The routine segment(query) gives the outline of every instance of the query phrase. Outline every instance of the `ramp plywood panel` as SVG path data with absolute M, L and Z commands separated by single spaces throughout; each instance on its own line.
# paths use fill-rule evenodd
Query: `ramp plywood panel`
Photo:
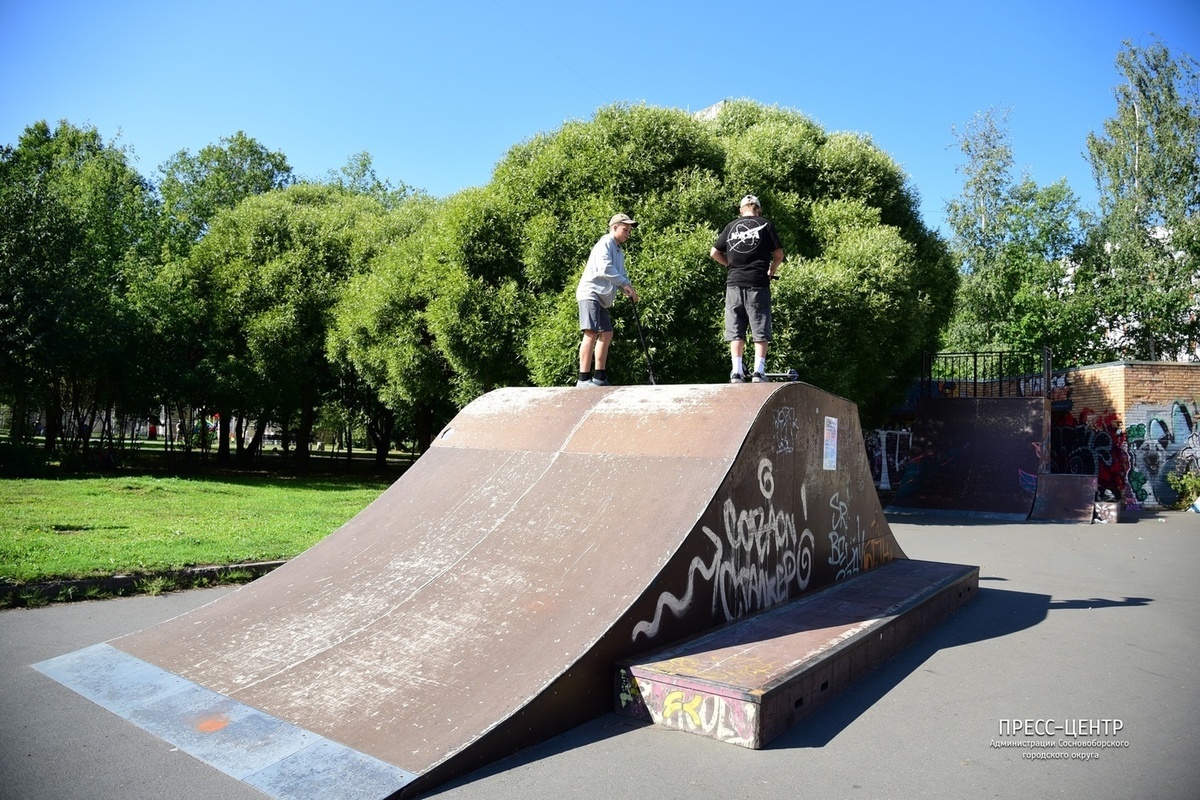
M 890 507 L 898 509 L 917 509 L 1003 515 L 1019 519 L 1027 518 L 1033 505 L 1038 475 L 1042 470 L 1049 430 L 1049 401 L 1044 398 L 923 398 L 918 401 L 910 458 Z
M 108 644 L 132 659 L 398 771 L 397 796 L 411 794 L 571 727 L 611 708 L 611 668 L 617 660 L 814 591 L 905 556 L 892 535 L 874 492 L 855 405 L 804 383 L 497 390 L 465 407 L 406 474 L 349 523 L 283 567 L 199 610 Z
M 1093 475 L 1045 474 L 1038 476 L 1036 495 L 1030 519 L 1047 521 L 1082 522 L 1091 523 L 1095 512 L 1097 485 L 1097 477 Z

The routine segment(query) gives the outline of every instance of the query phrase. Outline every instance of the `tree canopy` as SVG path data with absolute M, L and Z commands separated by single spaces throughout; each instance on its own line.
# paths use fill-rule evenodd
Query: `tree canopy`
M 485 185 L 439 200 L 378 178 L 366 153 L 355 154 L 322 184 L 295 181 L 285 158 L 240 131 L 193 155 L 183 149 L 160 167 L 157 188 L 128 168 L 121 149 L 102 143 L 95 132 L 35 125 L 0 161 L 7 304 L 4 397 L 33 408 L 52 405 L 51 387 L 78 373 L 124 388 L 87 401 L 93 409 L 121 406 L 153 417 L 159 405 L 221 418 L 220 447 L 228 449 L 231 418 L 282 425 L 303 458 L 314 422 L 324 406 L 368 426 L 382 448 L 400 427 L 423 448 L 454 409 L 495 386 L 570 384 L 579 340 L 573 291 L 587 255 L 613 213 L 624 210 L 641 222 L 627 249 L 630 273 L 642 294 L 638 315 L 660 381 L 723 381 L 728 363 L 722 336 L 724 270 L 707 256 L 718 232 L 736 213 L 737 197 L 755 192 L 778 228 L 789 257 L 775 290 L 776 332 L 772 364 L 880 410 L 949 317 L 956 274 L 944 243 L 919 220 L 915 193 L 897 164 L 863 135 L 828 132 L 797 111 L 732 100 L 702 117 L 671 109 L 616 105 L 511 147 Z M 615 383 L 644 382 L 647 354 L 637 344 L 629 303 L 614 310 L 620 337 L 610 367 Z
M 1027 177 L 1015 181 L 1010 173 L 1014 160 L 1004 116 L 993 110 L 977 116 L 958 139 L 966 159 L 962 194 L 947 205 L 954 255 L 962 266 L 963 282 L 944 344 L 953 350 L 1011 349 L 1025 352 L 1047 346 L 1054 351 L 1055 364 L 1064 366 L 1117 359 L 1164 360 L 1200 358 L 1200 165 L 1200 72 L 1191 57 L 1174 58 L 1160 41 L 1144 49 L 1127 42 L 1115 61 L 1124 81 L 1115 88 L 1116 113 L 1087 139 L 1087 152 L 1099 190 L 1099 210 L 1085 214 L 1065 181 L 1041 188 Z
M 486 184 L 440 199 L 377 177 L 368 153 L 357 153 L 322 183 L 296 182 L 285 157 L 240 132 L 192 155 L 182 150 L 160 168 L 157 188 L 130 168 L 124 149 L 92 130 L 38 123 L 0 153 L 0 304 L 0 398 L 16 407 L 45 409 L 61 423 L 51 438 L 87 431 L 108 410 L 150 414 L 159 404 L 284 426 L 302 456 L 319 413 L 368 426 L 378 448 L 403 435 L 425 446 L 456 408 L 495 386 L 572 384 L 579 338 L 574 290 L 588 252 L 615 211 L 629 213 L 641 223 L 625 247 L 640 306 L 618 300 L 610 375 L 616 384 L 645 382 L 647 347 L 660 382 L 723 382 L 728 368 L 722 333 L 724 271 L 707 253 L 744 193 L 756 193 L 779 232 L 788 257 L 773 288 L 775 319 L 771 369 L 796 368 L 802 378 L 858 402 L 869 422 L 879 416 L 916 373 L 922 351 L 936 348 L 1032 350 L 1049 345 L 1059 365 L 1107 359 L 1189 357 L 1200 337 L 1200 223 L 1200 106 L 1195 61 L 1127 43 L 1118 57 L 1117 113 L 1086 144 L 1102 196 L 1099 210 L 1089 215 L 1063 180 L 1044 187 L 1017 173 L 1003 114 L 981 113 L 959 135 L 964 191 L 946 207 L 954 238 L 946 243 L 919 219 L 916 192 L 895 161 L 863 134 L 828 131 L 797 111 L 735 99 L 698 115 L 642 105 L 613 105 L 512 146 Z
M 1155 360 L 1199 355 L 1200 335 L 1200 183 L 1200 69 L 1192 57 L 1174 58 L 1160 40 L 1143 49 L 1126 42 L 1116 61 L 1124 81 L 1115 88 L 1116 114 L 1104 122 L 1103 133 L 1089 134 L 1087 148 L 1101 198 L 1100 219 L 1088 237 L 1083 258 L 1093 291 L 1098 295 L 1105 333 L 1104 348 L 1111 356 Z
M 943 243 L 919 221 L 914 193 L 901 169 L 866 136 L 827 133 L 798 112 L 734 100 L 707 121 L 681 111 L 643 106 L 612 106 L 600 110 L 591 121 L 572 123 L 514 146 L 496 168 L 491 183 L 447 198 L 389 262 L 371 289 L 382 305 L 420 308 L 421 329 L 446 364 L 457 404 L 503 384 L 561 385 L 572 381 L 579 336 L 573 290 L 588 253 L 613 213 L 624 210 L 641 223 L 626 247 L 630 275 L 642 296 L 640 318 L 659 379 L 670 382 L 705 382 L 723 379 L 728 369 L 722 337 L 724 271 L 707 253 L 722 226 L 736 215 L 737 198 L 754 191 L 777 227 L 789 256 L 776 290 L 777 333 L 772 362 L 797 369 L 802 377 L 863 403 L 884 402 L 902 365 L 914 363 L 921 349 L 932 346 L 950 311 L 956 274 Z M 619 333 L 609 373 L 619 383 L 645 382 L 646 364 L 632 329 L 632 308 L 622 303 L 615 309 Z M 400 314 L 379 315 L 365 341 L 397 341 L 413 334 Z
M 127 355 L 136 348 L 142 329 L 128 299 L 131 276 L 153 251 L 155 208 L 149 185 L 129 165 L 125 150 L 113 142 L 104 142 L 95 128 L 79 128 L 62 121 L 53 130 L 44 121 L 27 127 L 16 146 L 0 150 L 0 324 L 0 394 L 18 410 L 45 410 L 47 446 L 63 443 L 73 452 L 85 447 L 99 415 L 130 404 L 137 393 L 132 372 L 137 366 Z M 22 419 L 16 425 L 18 436 L 24 433 Z
M 320 404 L 336 385 L 336 376 L 324 351 L 335 305 L 347 282 L 392 242 L 394 225 L 385 208 L 373 199 L 330 186 L 298 184 L 279 191 L 247 197 L 235 207 L 219 212 L 212 220 L 209 232 L 190 254 L 185 265 L 197 305 L 204 310 L 206 325 L 197 371 L 207 377 L 208 394 L 203 399 L 205 407 L 266 422 L 271 419 L 295 430 L 296 454 L 305 459 Z
M 205 146 L 195 156 L 185 149 L 178 152 L 159 168 L 160 178 L 158 188 L 163 202 L 166 255 L 167 259 L 186 255 L 207 229 L 209 221 L 222 209 L 233 208 L 245 198 L 291 185 L 295 180 L 285 155 L 277 151 L 270 151 L 256 140 L 239 131 L 231 136 L 222 138 L 219 143 Z
M 1095 297 L 1077 285 L 1075 255 L 1084 221 L 1076 197 L 1063 180 L 1044 188 L 1027 176 L 1015 180 L 1012 174 L 1014 158 L 1007 128 L 1007 113 L 993 109 L 977 115 L 959 136 L 960 148 L 968 160 L 959 168 L 964 177 L 963 193 L 947 204 L 947 218 L 955 234 L 950 244 L 963 273 L 955 314 L 945 333 L 944 346 L 954 351 L 999 350 L 1033 353 L 1049 346 L 1059 364 L 1083 363 L 1096 347 Z

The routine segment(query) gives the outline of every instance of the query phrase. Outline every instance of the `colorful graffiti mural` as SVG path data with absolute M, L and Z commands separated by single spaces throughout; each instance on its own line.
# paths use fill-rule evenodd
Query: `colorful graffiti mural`
M 1125 446 L 1125 436 L 1120 421 L 1115 414 L 1100 414 L 1089 408 L 1083 408 L 1077 416 L 1068 411 L 1060 414 L 1052 414 L 1051 435 L 1051 472 L 1061 474 L 1096 475 L 1098 491 L 1108 490 L 1117 496 L 1123 496 L 1128 470 L 1128 459 Z
M 1175 401 L 1169 407 L 1149 405 L 1136 407 L 1128 413 L 1126 439 L 1129 455 L 1129 491 L 1139 504 L 1150 508 L 1173 505 L 1179 498 L 1178 492 L 1168 483 L 1167 476 L 1177 470 L 1196 469 L 1197 455 L 1200 451 L 1200 436 L 1196 429 L 1197 406 L 1193 403 L 1190 409 L 1186 402 Z
M 1044 455 L 1036 441 L 1042 469 L 1054 474 L 1095 475 L 1100 499 L 1120 500 L 1127 510 L 1166 508 L 1178 503 L 1179 496 L 1168 480 L 1173 472 L 1200 472 L 1200 375 L 1191 364 L 1125 364 L 1064 370 L 1051 374 L 1048 392 L 1042 375 L 1005 379 L 1005 397 L 1046 397 L 1051 401 L 1049 453 Z M 901 425 L 914 408 L 905 407 L 887 427 L 863 433 L 872 478 L 878 490 L 903 492 L 908 478 L 938 471 L 964 457 L 969 448 L 986 445 L 981 441 L 940 442 L 934 449 Z M 992 396 L 994 388 L 971 387 L 971 391 L 950 381 L 937 381 L 930 387 L 933 398 Z M 1021 488 L 1031 492 L 1038 476 L 1033 472 L 1020 473 Z M 1141 397 L 1142 401 L 1126 405 L 1118 395 Z M 939 483 L 951 479 L 938 473 L 932 480 Z M 1162 393 L 1163 384 L 1177 387 Z
M 1087 407 L 1075 414 L 1069 410 L 1052 415 L 1051 472 L 1066 474 L 1096 475 L 1098 488 L 1122 499 L 1127 510 L 1167 508 L 1179 500 L 1178 494 L 1167 479 L 1173 471 L 1200 471 L 1200 432 L 1197 428 L 1198 407 L 1196 401 L 1177 400 L 1167 404 L 1141 404 L 1129 409 L 1123 421 L 1114 413 L 1099 413 Z

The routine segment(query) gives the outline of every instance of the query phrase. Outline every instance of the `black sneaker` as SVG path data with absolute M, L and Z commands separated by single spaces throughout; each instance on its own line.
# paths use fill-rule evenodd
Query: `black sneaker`
M 751 382 L 756 383 L 769 382 L 769 380 L 764 373 L 760 372 L 754 372 L 751 377 Z
M 730 384 L 741 384 L 747 382 L 747 377 L 743 373 L 737 372 L 732 372 L 730 378 Z

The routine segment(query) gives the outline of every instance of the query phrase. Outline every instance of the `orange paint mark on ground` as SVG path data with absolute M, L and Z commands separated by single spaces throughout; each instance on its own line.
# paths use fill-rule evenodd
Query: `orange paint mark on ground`
M 202 733 L 211 733 L 224 729 L 229 723 L 229 718 L 223 715 L 219 716 L 203 719 L 196 724 L 196 730 Z

